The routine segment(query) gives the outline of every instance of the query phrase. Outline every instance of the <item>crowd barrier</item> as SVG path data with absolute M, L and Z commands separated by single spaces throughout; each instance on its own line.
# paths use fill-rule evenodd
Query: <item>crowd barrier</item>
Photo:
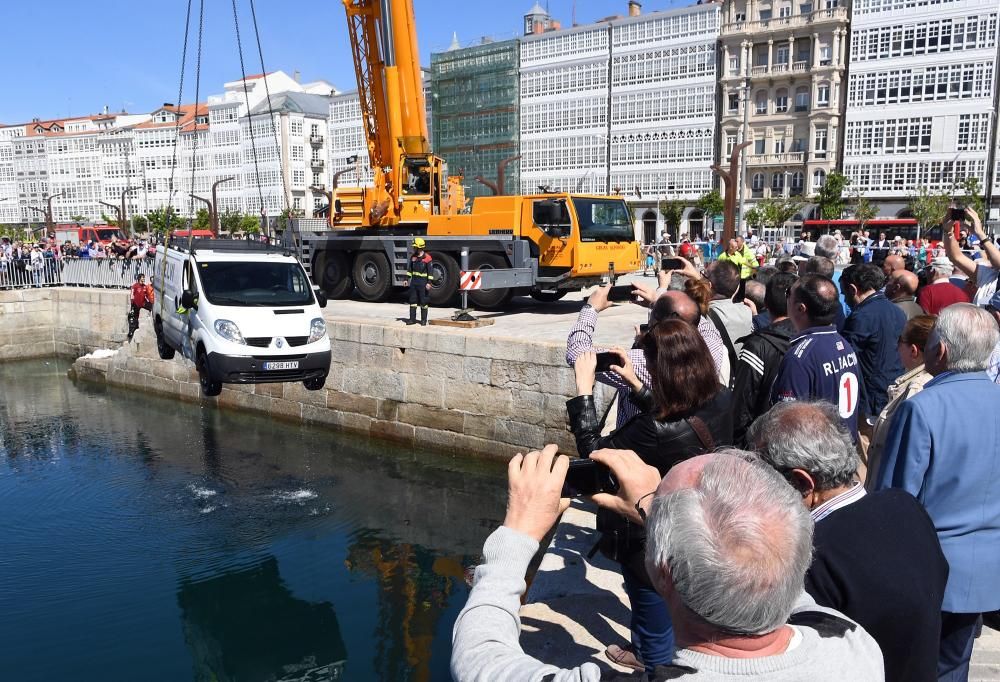
M 153 260 L 148 258 L 138 259 L 122 259 L 114 258 L 92 259 L 66 258 L 46 258 L 34 264 L 27 260 L 0 261 L 0 289 L 36 288 L 58 286 L 70 286 L 127 289 L 135 282 L 136 274 L 143 273 L 149 283 L 153 272 Z

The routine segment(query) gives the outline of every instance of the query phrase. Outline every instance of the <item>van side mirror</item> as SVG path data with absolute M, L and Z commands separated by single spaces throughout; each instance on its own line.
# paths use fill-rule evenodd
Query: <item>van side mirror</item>
M 316 297 L 317 303 L 321 309 L 325 309 L 328 303 L 328 299 L 326 295 L 322 289 L 317 288 L 314 291 Z
M 196 298 L 194 292 L 190 291 L 184 291 L 181 296 L 181 303 L 183 307 L 189 309 L 193 309 L 197 307 Z

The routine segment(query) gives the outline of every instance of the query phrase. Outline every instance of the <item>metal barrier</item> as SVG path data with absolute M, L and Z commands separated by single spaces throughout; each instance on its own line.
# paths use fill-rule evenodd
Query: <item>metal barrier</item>
M 145 274 L 148 283 L 153 275 L 153 258 L 133 259 L 104 258 L 98 259 L 63 258 L 59 259 L 46 258 L 34 263 L 27 259 L 11 260 L 0 260 L 0 290 L 49 287 L 56 286 L 69 286 L 126 289 L 133 284 L 138 273 Z

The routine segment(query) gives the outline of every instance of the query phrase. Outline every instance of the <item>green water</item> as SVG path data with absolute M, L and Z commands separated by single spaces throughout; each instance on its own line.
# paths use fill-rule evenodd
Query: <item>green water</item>
M 50 361 L 0 365 L 0 681 L 139 680 L 263 681 L 268 680 L 447 680 L 451 627 L 468 594 L 462 568 L 475 562 L 484 539 L 502 518 L 505 493 L 503 467 L 444 454 L 402 449 L 325 430 L 291 426 L 265 418 L 68 381 L 65 363 Z

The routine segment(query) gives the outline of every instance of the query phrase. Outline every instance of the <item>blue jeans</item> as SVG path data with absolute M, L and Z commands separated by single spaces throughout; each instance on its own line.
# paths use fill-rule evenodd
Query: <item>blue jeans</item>
M 967 614 L 942 612 L 941 633 L 938 667 L 938 682 L 966 682 L 968 678 L 971 657 L 976 636 L 980 628 L 981 613 Z
M 672 623 L 665 601 L 655 590 L 647 586 L 646 580 L 638 578 L 629 567 L 623 564 L 622 569 L 625 590 L 631 603 L 631 623 L 632 643 L 637 657 L 645 664 L 647 671 L 651 674 L 657 665 L 668 665 L 672 660 L 674 649 L 674 639 Z

